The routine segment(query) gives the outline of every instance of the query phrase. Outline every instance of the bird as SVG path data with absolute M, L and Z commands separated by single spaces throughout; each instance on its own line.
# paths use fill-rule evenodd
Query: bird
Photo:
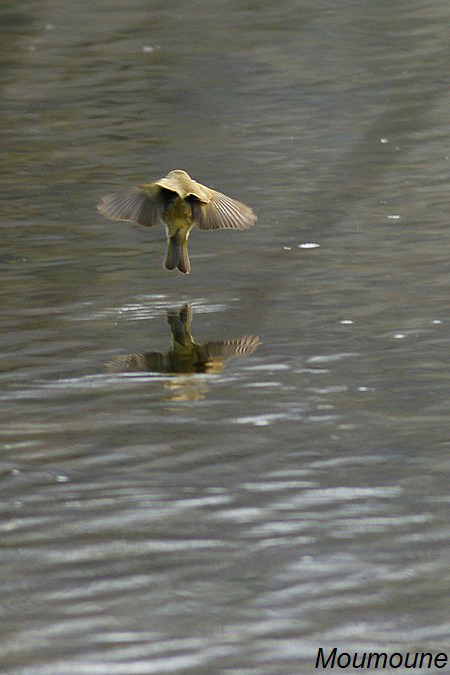
M 161 224 L 166 228 L 168 247 L 164 265 L 167 270 L 177 269 L 184 274 L 189 274 L 191 270 L 187 244 L 191 230 L 196 226 L 202 230 L 231 229 L 244 230 L 250 228 L 257 221 L 257 216 L 250 207 L 221 193 L 196 182 L 183 170 L 177 169 L 170 172 L 164 177 L 152 182 L 138 185 L 124 192 L 119 192 L 102 197 L 97 207 L 101 214 L 109 219 L 119 221 L 130 221 L 149 227 Z
M 108 371 L 113 373 L 128 372 L 154 372 L 174 375 L 179 374 L 193 374 L 200 373 L 217 374 L 222 371 L 224 361 L 238 356 L 247 356 L 253 353 L 261 343 L 259 336 L 247 335 L 241 338 L 229 340 L 209 342 L 202 344 L 196 342 L 191 333 L 191 325 L 193 313 L 191 304 L 187 303 L 178 309 L 174 308 L 167 311 L 167 318 L 172 335 L 171 349 L 167 353 L 153 352 L 115 356 L 107 365 Z

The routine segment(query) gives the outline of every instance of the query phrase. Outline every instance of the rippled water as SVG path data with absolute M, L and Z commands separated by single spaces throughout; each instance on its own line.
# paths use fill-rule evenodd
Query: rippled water
M 319 649 L 444 652 L 448 642 L 448 345 L 449 13 L 446 3 L 293 1 L 274 4 L 237 1 L 220 5 L 197 0 L 176 4 L 139 0 L 126 2 L 4 1 L 0 6 L 2 118 L 2 147 L 0 380 L 2 512 L 2 673 L 310 673 Z M 251 205 L 260 216 L 256 227 L 247 232 L 194 232 L 189 245 L 193 269 L 189 277 L 163 271 L 164 233 L 104 220 L 94 209 L 101 194 L 159 176 L 183 167 L 197 179 Z M 211 365 L 195 373 L 166 367 L 172 347 L 170 318 L 192 306 L 192 347 L 215 344 Z

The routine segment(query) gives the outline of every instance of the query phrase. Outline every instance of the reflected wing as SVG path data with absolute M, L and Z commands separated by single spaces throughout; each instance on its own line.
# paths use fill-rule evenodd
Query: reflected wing
M 210 199 L 208 203 L 199 202 L 195 200 L 192 201 L 193 214 L 195 222 L 200 229 L 208 230 L 223 229 L 248 229 L 254 224 L 257 218 L 252 209 L 246 205 L 238 201 L 232 199 L 214 190 L 210 190 Z
M 97 207 L 100 212 L 106 217 L 113 220 L 122 220 L 135 222 L 141 225 L 148 226 L 152 226 L 160 224 L 164 208 L 164 200 L 160 188 L 155 185 L 150 188 L 142 189 L 139 187 L 135 187 L 125 192 L 108 195 L 102 198 L 100 203 Z
M 203 353 L 208 360 L 233 358 L 239 356 L 246 356 L 252 354 L 258 347 L 261 343 L 259 337 L 249 335 L 235 340 L 231 340 L 212 342 L 207 343 L 203 345 Z
M 108 371 L 113 373 L 130 372 L 168 372 L 168 363 L 166 355 L 158 352 L 149 352 L 142 354 L 118 355 L 113 358 L 107 365 Z

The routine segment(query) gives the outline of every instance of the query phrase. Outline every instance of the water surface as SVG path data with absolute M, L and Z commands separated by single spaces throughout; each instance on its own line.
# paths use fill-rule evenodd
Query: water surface
M 448 242 L 449 110 L 448 9 L 442 2 L 284 2 L 274 5 L 237 0 L 220 6 L 198 0 L 172 5 L 157 1 L 4 2 L 1 7 L 2 168 L 0 375 L 2 512 L 2 673 L 309 673 L 319 646 L 349 650 L 445 651 L 448 634 Z M 191 276 L 163 272 L 164 232 L 104 220 L 94 209 L 100 194 L 164 175 L 182 167 L 200 181 L 252 205 L 260 219 L 250 232 L 194 232 L 190 240 Z M 108 366 L 127 355 L 169 352 L 172 339 L 166 316 L 188 303 L 193 307 L 192 336 L 200 344 L 253 337 L 261 342 L 253 351 L 225 361 L 214 371 L 194 373 L 132 372 Z

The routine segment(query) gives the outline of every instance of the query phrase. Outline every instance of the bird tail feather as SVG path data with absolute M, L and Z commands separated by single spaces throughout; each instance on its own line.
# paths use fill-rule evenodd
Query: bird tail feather
M 173 236 L 169 237 L 167 255 L 165 263 L 165 268 L 169 270 L 178 269 L 181 273 L 189 274 L 191 270 L 190 260 L 188 254 L 187 241 L 186 237 L 177 232 Z

